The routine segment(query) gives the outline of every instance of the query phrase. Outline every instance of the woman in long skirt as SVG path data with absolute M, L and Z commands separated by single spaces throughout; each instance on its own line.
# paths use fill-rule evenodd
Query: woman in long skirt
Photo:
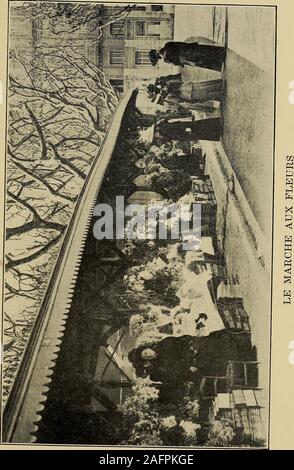
M 176 87 L 172 87 L 164 86 L 161 93 L 165 103 L 173 103 L 181 105 L 189 104 L 190 109 L 205 110 L 213 112 L 215 108 L 215 103 L 221 101 L 223 94 L 223 79 L 216 79 L 218 80 L 200 81 L 181 83 Z
M 222 134 L 222 126 L 220 118 L 207 118 L 209 119 L 196 120 L 196 121 L 180 119 L 166 119 L 156 124 L 156 131 L 164 138 L 168 140 L 198 140 L 219 141 Z
M 192 65 L 217 71 L 221 71 L 225 56 L 225 48 L 220 46 L 208 45 L 195 43 L 177 42 L 167 42 L 163 48 L 158 51 L 154 49 L 150 50 L 149 55 L 152 65 L 156 65 L 159 59 L 163 59 L 165 63 L 170 63 L 181 66 L 188 65 Z
M 194 81 L 183 83 L 180 89 L 180 97 L 184 100 L 202 102 L 211 101 L 221 101 L 223 93 L 223 79 L 216 79 L 214 80 Z

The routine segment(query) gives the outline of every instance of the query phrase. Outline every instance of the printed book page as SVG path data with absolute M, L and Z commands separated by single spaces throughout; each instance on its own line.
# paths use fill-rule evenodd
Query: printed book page
M 206 449 L 294 449 L 294 309 L 293 305 L 294 57 L 292 53 L 294 8 L 290 0 L 253 1 L 172 3 L 79 1 L 71 2 L 0 0 L 2 10 L 0 92 L 1 128 L 1 292 L 2 298 L 1 321 L 2 346 L 1 365 L 1 449 L 153 449 L 180 448 L 188 451 Z M 131 466 L 107 454 L 107 462 Z

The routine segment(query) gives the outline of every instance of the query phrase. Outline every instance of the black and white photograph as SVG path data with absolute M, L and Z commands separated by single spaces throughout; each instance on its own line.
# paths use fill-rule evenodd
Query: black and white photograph
M 276 6 L 152 3 L 55 2 L 45 1 L 9 1 L 5 213 L 5 282 L 3 320 L 2 419 L 2 442 L 16 444 L 109 446 L 155 448 L 268 448 L 269 420 L 272 255 L 276 66 Z M 294 158 L 290 153 L 286 160 L 293 167 Z

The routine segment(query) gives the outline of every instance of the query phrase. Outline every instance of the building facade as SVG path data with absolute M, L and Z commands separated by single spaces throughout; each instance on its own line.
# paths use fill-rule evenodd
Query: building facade
M 148 53 L 150 49 L 159 49 L 174 38 L 174 13 L 175 7 L 171 5 L 149 4 L 139 4 L 133 7 L 126 14 L 120 15 L 126 8 L 126 4 L 97 4 L 97 10 L 93 20 L 84 24 L 79 28 L 74 29 L 68 24 L 65 16 L 58 18 L 56 22 L 45 15 L 47 9 L 41 10 L 37 1 L 23 7 L 17 2 L 10 8 L 10 50 L 15 49 L 20 54 L 29 54 L 34 57 L 37 47 L 42 44 L 46 47 L 59 49 L 69 46 L 88 60 L 103 70 L 118 93 L 124 93 L 129 87 L 138 86 L 145 82 L 154 81 L 157 76 L 175 73 L 174 66 L 163 63 L 154 67 L 149 60 Z M 100 24 L 105 25 L 101 27 L 102 35 L 98 34 Z
M 160 49 L 168 41 L 173 40 L 174 34 L 174 6 L 170 5 L 149 4 L 147 5 L 141 4 L 134 7 L 123 19 L 110 24 L 103 28 L 103 34 L 99 41 L 98 48 L 99 64 L 108 77 L 113 86 L 119 93 L 123 93 L 130 87 L 139 85 L 144 81 L 151 81 L 161 74 L 159 70 L 159 66 L 152 66 L 148 56 L 149 49 Z M 106 6 L 105 4 L 103 14 L 105 24 L 108 18 L 112 17 L 122 9 L 122 5 L 114 6 Z M 160 66 L 160 69 L 164 69 L 163 74 L 174 73 L 173 66 L 166 64 Z

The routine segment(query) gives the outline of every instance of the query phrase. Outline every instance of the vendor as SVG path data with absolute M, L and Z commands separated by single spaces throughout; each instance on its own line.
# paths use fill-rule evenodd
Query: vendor
M 224 329 L 223 330 L 215 331 L 204 337 L 198 337 L 187 335 L 176 337 L 167 337 L 158 342 L 136 348 L 129 353 L 129 359 L 133 364 L 136 370 L 137 376 L 150 376 L 150 380 L 165 382 L 193 381 L 196 377 L 198 382 L 204 375 L 223 375 L 225 374 L 228 361 L 249 361 L 256 360 L 254 349 L 251 342 L 251 335 L 246 332 L 236 334 Z

